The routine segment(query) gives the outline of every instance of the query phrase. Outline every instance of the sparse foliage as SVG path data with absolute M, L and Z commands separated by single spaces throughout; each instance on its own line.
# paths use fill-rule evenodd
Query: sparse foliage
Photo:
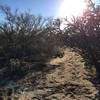
M 27 62 L 32 62 L 32 63 L 36 62 L 40 62 L 44 63 L 51 57 L 56 53 L 57 49 L 59 44 L 61 44 L 61 41 L 59 41 L 59 38 L 56 33 L 57 29 L 56 24 L 55 26 L 53 18 L 44 18 L 41 16 L 35 16 L 29 13 L 30 12 L 23 13 L 19 13 L 17 9 L 14 13 L 12 13 L 10 8 L 5 6 L 0 6 L 0 9 L 3 14 L 4 14 L 5 18 L 4 22 L 2 23 L 0 23 L 0 57 L 2 64 L 1 66 L 0 64 L 1 68 L 3 64 L 3 66 L 12 66 L 9 64 L 12 64 L 11 59 L 13 59 L 16 63 L 16 59 L 22 60 L 20 59 L 22 59 Z M 2 63 L 2 59 L 5 59 L 4 63 L 3 61 Z
M 94 65 L 99 75 L 100 73 L 100 61 L 99 63 L 100 59 L 100 44 L 99 46 L 100 40 L 100 13 L 100 6 L 96 6 L 91 2 L 93 1 L 89 0 L 87 9 L 84 11 L 82 16 L 74 17 L 73 17 L 71 22 L 70 22 L 66 19 L 64 20 L 68 23 L 66 28 L 65 29 L 65 34 L 69 34 L 69 41 L 67 37 L 67 42 L 70 41 L 70 46 L 72 46 L 80 48 L 84 53 L 81 54 L 84 55 L 86 54 L 86 58 L 91 61 L 89 62 Z

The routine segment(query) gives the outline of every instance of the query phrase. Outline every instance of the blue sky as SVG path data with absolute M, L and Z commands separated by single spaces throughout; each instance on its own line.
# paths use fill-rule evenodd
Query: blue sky
M 36 14 L 34 15 L 39 15 L 39 14 L 46 17 L 49 16 L 54 16 L 54 17 L 58 16 L 59 11 L 59 7 L 60 7 L 63 1 L 64 0 L 0 0 L 0 5 L 7 5 L 13 10 L 17 9 L 16 8 L 20 9 L 18 10 L 22 12 L 29 10 L 30 8 L 31 13 Z M 100 0 L 93 0 L 97 3 L 100 2 Z M 2 17 L 0 14 L 0 19 L 1 21 Z
M 7 5 L 11 7 L 11 9 L 15 10 L 13 9 L 18 8 L 19 8 L 20 11 L 27 11 L 27 9 L 30 9 L 31 13 L 35 14 L 36 15 L 41 14 L 39 15 L 46 16 L 57 16 L 58 12 L 58 7 L 59 9 L 61 2 L 64 0 L 0 0 L 0 4 L 3 5 Z

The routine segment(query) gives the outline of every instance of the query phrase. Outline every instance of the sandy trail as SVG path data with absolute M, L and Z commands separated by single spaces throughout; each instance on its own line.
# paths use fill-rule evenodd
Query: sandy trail
M 31 100 L 97 100 L 96 97 L 98 90 L 94 86 L 88 79 L 88 73 L 85 69 L 84 62 L 83 58 L 77 53 L 71 50 L 72 49 L 67 49 L 63 51 L 65 53 L 63 58 L 56 58 L 52 59 L 49 63 L 56 66 L 55 69 L 49 71 L 49 72 L 42 74 L 40 78 L 38 79 L 37 84 L 33 90 L 31 91 L 25 91 L 24 93 L 25 98 L 24 99 L 22 100 L 27 100 L 26 97 L 27 98 Z M 32 76 L 31 79 L 32 81 Z

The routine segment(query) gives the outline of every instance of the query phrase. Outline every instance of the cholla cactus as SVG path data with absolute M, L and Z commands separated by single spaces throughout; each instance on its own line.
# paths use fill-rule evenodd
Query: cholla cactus
M 10 59 L 10 70 L 11 72 L 15 72 L 15 71 L 20 69 L 20 61 L 17 59 Z

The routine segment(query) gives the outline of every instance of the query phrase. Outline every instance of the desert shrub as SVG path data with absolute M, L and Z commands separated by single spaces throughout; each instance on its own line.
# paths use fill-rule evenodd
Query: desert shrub
M 67 34 L 67 37 L 63 40 L 65 40 L 67 46 L 73 47 L 76 48 L 74 47 L 81 49 L 81 54 L 84 58 L 87 61 L 85 62 L 91 65 L 94 65 L 95 69 L 96 67 L 97 75 L 98 73 L 100 77 L 100 51 L 99 53 L 100 49 L 100 5 L 96 6 L 95 6 L 91 0 L 89 0 L 87 9 L 84 11 L 82 16 L 73 17 L 71 22 L 69 22 L 66 18 L 65 20 L 67 23 L 67 25 L 65 29 L 65 33 L 63 34 Z
M 17 10 L 13 13 L 12 13 L 10 8 L 6 6 L 0 6 L 0 9 L 2 13 L 3 13 L 5 17 L 4 22 L 1 22 L 0 25 L 0 62 L 2 62 L 2 64 L 0 66 L 6 67 L 13 73 L 20 73 L 25 69 L 21 67 L 25 67 L 27 65 L 21 64 L 23 63 L 19 60 L 23 59 L 23 62 L 29 63 L 42 62 L 43 64 L 54 55 L 58 49 L 61 43 L 60 39 L 61 38 L 57 36 L 57 28 L 55 24 L 54 26 L 54 19 L 52 18 L 44 18 L 41 16 L 37 16 L 33 15 L 28 12 L 23 13 L 19 13 Z M 4 59 L 6 60 L 3 60 Z

